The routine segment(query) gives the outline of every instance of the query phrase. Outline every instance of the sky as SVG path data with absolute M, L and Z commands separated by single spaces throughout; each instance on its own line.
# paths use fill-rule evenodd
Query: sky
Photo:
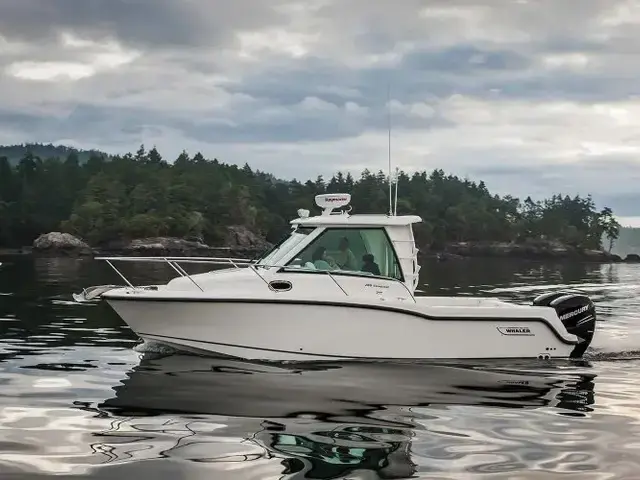
M 228 163 L 245 164 L 283 178 L 304 180 L 341 171 L 359 175 L 363 169 L 388 169 L 388 123 L 390 119 L 392 164 L 408 172 L 438 168 L 476 181 L 484 180 L 491 192 L 541 199 L 554 193 L 592 195 L 599 207 L 609 205 L 625 225 L 640 225 L 640 2 L 620 0 L 431 0 L 427 1 L 313 0 L 304 1 L 256 0 L 9 0 L 0 2 L 0 144 L 43 142 L 122 153 L 155 145 L 170 162 L 183 150 Z

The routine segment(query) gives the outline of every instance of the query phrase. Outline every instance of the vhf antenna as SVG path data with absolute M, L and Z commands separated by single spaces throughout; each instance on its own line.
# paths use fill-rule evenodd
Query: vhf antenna
M 397 214 L 398 196 L 399 174 L 399 169 L 396 165 L 395 174 L 395 190 L 394 211 L 394 216 L 398 215 Z
M 398 180 L 399 172 L 398 166 L 396 167 L 395 178 L 395 206 L 393 201 L 392 192 L 392 186 L 394 181 L 392 174 L 391 151 L 391 117 L 390 94 L 390 82 L 388 85 L 388 99 L 387 103 L 388 109 L 388 161 L 389 183 L 389 216 L 393 216 L 397 215 Z
M 388 117 L 388 157 L 389 189 L 389 216 L 393 216 L 392 199 L 392 182 L 391 159 L 391 119 L 390 96 L 390 81 L 388 85 L 387 117 Z

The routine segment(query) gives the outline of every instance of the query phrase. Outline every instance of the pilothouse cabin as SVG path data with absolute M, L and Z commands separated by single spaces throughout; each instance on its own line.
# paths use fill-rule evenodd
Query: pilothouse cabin
M 422 222 L 421 217 L 412 215 L 402 216 L 374 214 L 363 214 L 351 215 L 347 210 L 337 210 L 349 205 L 351 198 L 350 194 L 328 194 L 315 196 L 316 204 L 323 209 L 321 215 L 311 217 L 307 210 L 298 210 L 299 218 L 291 221 L 292 233 L 257 261 L 256 266 L 282 266 L 288 271 L 323 272 L 328 271 L 333 275 L 363 276 L 393 279 L 403 282 L 412 293 L 417 286 L 420 267 L 417 262 L 418 250 L 415 245 L 412 224 Z

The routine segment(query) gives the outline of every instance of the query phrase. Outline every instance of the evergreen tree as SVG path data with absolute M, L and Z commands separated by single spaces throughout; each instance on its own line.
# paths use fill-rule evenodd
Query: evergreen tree
M 155 147 L 148 151 L 142 144 L 135 153 L 109 157 L 94 151 L 82 159 L 78 150 L 64 149 L 64 156 L 43 159 L 28 149 L 16 164 L 0 155 L 0 246 L 16 246 L 30 244 L 39 234 L 58 229 L 66 230 L 96 245 L 115 239 L 162 235 L 197 237 L 209 243 L 222 243 L 227 226 L 244 225 L 274 242 L 289 230 L 289 222 L 301 208 L 317 211 L 314 201 L 315 194 L 344 192 L 352 194 L 353 213 L 388 213 L 388 179 L 384 172 L 364 170 L 356 181 L 350 173 L 337 172 L 328 180 L 321 176 L 302 182 L 297 180 L 285 181 L 253 169 L 246 163 L 241 167 L 207 159 L 199 152 L 192 157 L 184 150 L 173 163 L 167 163 Z M 437 169 L 410 174 L 398 173 L 398 214 L 415 214 L 423 217 L 423 223 L 415 226 L 415 234 L 422 247 L 436 247 L 455 241 L 524 241 L 541 239 L 556 240 L 582 248 L 601 248 L 602 237 L 609 239 L 609 249 L 619 234 L 620 227 L 608 206 L 598 212 L 592 198 L 557 194 L 538 202 L 528 197 L 522 202 L 514 197 L 492 195 L 484 183 L 458 178 Z

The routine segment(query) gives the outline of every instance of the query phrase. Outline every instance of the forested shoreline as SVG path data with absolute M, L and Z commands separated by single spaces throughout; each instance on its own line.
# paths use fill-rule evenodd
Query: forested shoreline
M 289 230 L 289 223 L 300 207 L 316 211 L 314 196 L 321 193 L 342 192 L 352 193 L 353 213 L 380 213 L 388 211 L 388 179 L 385 173 L 365 170 L 358 179 L 339 172 L 328 180 L 320 176 L 313 180 L 281 180 L 268 173 L 204 158 L 200 153 L 191 156 L 185 152 L 172 162 L 165 160 L 155 148 L 147 150 L 142 146 L 134 153 L 112 156 L 91 152 L 82 162 L 77 151 L 69 150 L 67 156 L 42 158 L 27 149 L 20 160 L 0 156 L 0 247 L 29 246 L 40 234 L 52 231 L 68 232 L 97 247 L 126 239 L 157 237 L 197 238 L 209 245 L 223 245 L 229 227 L 241 226 L 272 243 Z M 418 214 L 424 221 L 415 227 L 421 249 L 443 250 L 452 245 L 499 243 L 515 245 L 546 244 L 578 250 L 601 250 L 610 246 L 601 244 L 603 236 L 616 239 L 620 228 L 608 207 L 598 209 L 591 198 L 558 194 L 543 200 L 523 199 L 491 194 L 484 183 L 459 178 L 437 170 L 398 175 L 398 214 Z

